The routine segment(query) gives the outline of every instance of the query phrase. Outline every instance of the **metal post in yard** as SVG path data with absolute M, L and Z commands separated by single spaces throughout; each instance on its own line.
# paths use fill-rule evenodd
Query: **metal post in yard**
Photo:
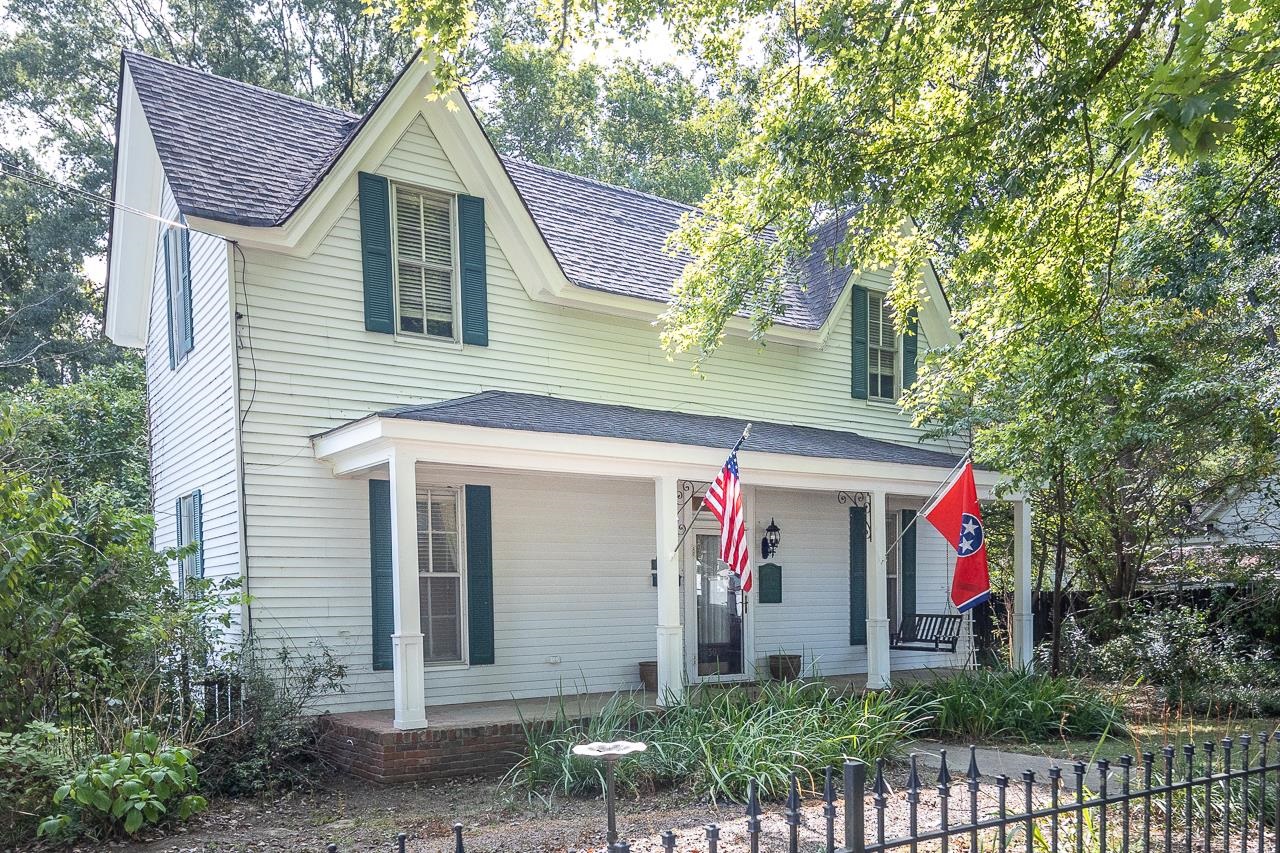
M 454 853 L 465 853 L 463 838 L 463 824 L 458 822 L 453 825 L 453 830 L 455 838 L 455 849 Z M 400 840 L 400 844 L 399 853 L 404 853 L 404 842 L 405 836 L 401 833 Z
M 604 766 L 607 825 L 606 837 L 608 849 L 612 850 L 618 843 L 618 835 L 616 829 L 615 800 L 615 766 L 618 760 L 627 755 L 645 751 L 647 747 L 645 743 L 624 741 L 615 742 L 596 742 L 576 745 L 571 749 L 574 755 L 599 759 L 603 762 Z
M 843 849 L 851 853 L 865 853 L 865 824 L 864 803 L 867 766 L 857 759 L 846 759 L 844 766 L 844 824 L 845 836 Z
M 407 835 L 403 832 L 398 834 L 397 839 L 397 849 L 398 853 L 405 853 L 406 849 Z M 462 824 L 455 824 L 455 827 L 460 827 Z

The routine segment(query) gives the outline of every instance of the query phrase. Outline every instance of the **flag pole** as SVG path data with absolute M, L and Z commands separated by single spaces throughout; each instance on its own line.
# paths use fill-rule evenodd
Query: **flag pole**
M 681 535 L 673 551 L 673 556 L 679 553 L 684 540 L 692 529 L 694 524 L 704 509 L 704 505 L 700 504 L 698 508 L 691 519 L 689 524 Z M 733 456 L 750 436 L 752 425 L 749 421 L 745 427 L 741 435 L 729 453 L 729 457 Z
M 916 513 L 908 524 L 903 527 L 898 536 L 886 549 L 886 553 L 892 550 L 901 541 L 905 534 L 919 519 L 924 514 L 923 509 L 927 509 L 930 504 L 947 485 L 958 470 L 971 459 L 973 448 L 969 448 L 946 476 L 942 482 L 925 501 L 922 511 Z

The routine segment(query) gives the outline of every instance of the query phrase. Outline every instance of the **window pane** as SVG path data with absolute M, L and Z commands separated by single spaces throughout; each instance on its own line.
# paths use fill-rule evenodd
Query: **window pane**
M 414 264 L 401 261 L 397 265 L 398 294 L 400 323 L 401 331 L 422 333 L 425 327 L 423 297 L 423 268 Z
M 458 556 L 458 535 L 453 533 L 433 533 L 431 545 L 432 549 L 432 571 L 439 573 L 457 573 L 461 570 Z
M 426 329 L 428 334 L 445 337 L 453 337 L 453 279 L 452 272 L 434 269 L 423 269 L 422 278 L 425 291 L 426 315 Z
M 430 494 L 432 530 L 436 532 L 458 532 L 457 506 L 457 494 L 452 491 L 433 491 Z
M 401 331 L 453 338 L 454 334 L 453 308 L 452 202 L 449 197 L 397 187 L 395 193 L 396 270 Z
M 419 581 L 421 628 L 424 638 L 424 656 L 427 661 L 437 662 L 461 660 L 460 578 L 454 577 L 421 577 Z

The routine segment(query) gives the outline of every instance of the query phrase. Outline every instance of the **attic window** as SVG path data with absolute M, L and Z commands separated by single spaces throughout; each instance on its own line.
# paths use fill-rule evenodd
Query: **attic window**
M 869 293 L 868 298 L 869 315 L 868 332 L 868 380 L 869 396 L 876 399 L 895 400 L 897 391 L 897 354 L 898 340 L 894 326 L 892 306 L 883 293 Z
M 397 329 L 402 333 L 455 340 L 456 287 L 454 237 L 454 206 L 452 197 L 396 185 L 394 189 L 393 228 L 397 314 Z

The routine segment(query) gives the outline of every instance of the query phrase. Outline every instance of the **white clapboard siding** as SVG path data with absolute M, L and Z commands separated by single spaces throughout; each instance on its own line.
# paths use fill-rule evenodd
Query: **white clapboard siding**
M 176 545 L 175 504 L 177 497 L 201 490 L 205 577 L 237 577 L 240 573 L 239 508 L 235 436 L 236 407 L 227 244 L 222 239 L 194 232 L 190 236 L 194 348 L 173 371 L 169 366 L 167 297 L 162 240 L 165 226 L 159 225 L 154 235 L 159 246 L 151 291 L 146 351 L 146 366 L 156 548 L 167 549 Z M 166 183 L 162 198 L 162 217 L 177 219 L 177 206 Z M 239 631 L 239 614 L 236 608 L 234 631 Z M 170 566 L 176 581 L 177 564 Z
M 802 654 L 804 666 L 826 676 L 866 671 L 866 647 L 849 645 L 849 506 L 839 503 L 834 493 L 760 489 L 756 491 L 756 531 L 775 519 L 783 534 L 779 553 L 768 561 L 782 566 L 783 600 L 781 604 L 756 604 L 753 611 L 757 668 L 767 672 L 766 659 L 769 654 Z M 931 526 L 921 522 L 917 527 L 917 613 L 954 613 L 948 602 L 952 566 L 949 547 Z M 958 665 L 964 661 L 964 652 L 953 655 L 928 652 L 891 651 L 891 668 L 897 670 Z M 889 511 L 914 508 L 920 505 L 891 501 Z
M 894 406 L 850 399 L 850 332 L 847 311 L 837 318 L 824 349 L 729 340 L 708 364 L 705 379 L 692 374 L 687 360 L 667 361 L 652 323 L 531 301 L 490 231 L 488 238 L 489 347 L 468 347 L 368 332 L 364 329 L 358 207 L 353 196 L 313 255 L 301 258 L 246 247 L 242 279 L 237 286 L 240 394 L 243 428 L 248 576 L 255 628 L 264 642 L 324 643 L 344 656 L 351 670 L 346 692 L 324 703 L 335 710 L 390 707 L 390 676 L 371 672 L 367 488 L 364 482 L 337 480 L 312 457 L 309 436 L 386 407 L 443 400 L 491 389 L 531 392 L 591 401 L 850 429 L 879 438 L 914 444 L 920 434 Z M 655 656 L 654 599 L 647 577 L 654 531 L 650 484 L 529 481 L 518 487 L 504 480 L 493 492 L 498 665 L 427 673 L 427 702 L 437 704 L 545 694 L 584 678 L 594 690 L 635 682 L 635 662 Z M 394 180 L 456 193 L 466 190 L 420 116 L 376 171 Z M 832 565 L 847 565 L 847 523 L 839 525 Z M 837 634 L 847 638 L 846 615 Z

